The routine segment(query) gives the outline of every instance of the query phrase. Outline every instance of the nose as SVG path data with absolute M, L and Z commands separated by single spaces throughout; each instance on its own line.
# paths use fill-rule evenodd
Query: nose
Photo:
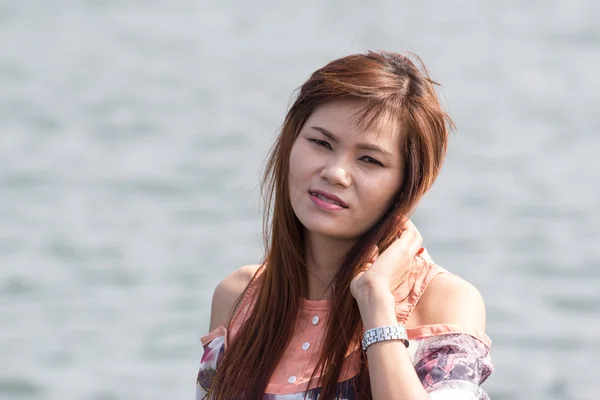
M 338 165 L 332 165 L 323 169 L 322 172 L 321 177 L 332 185 L 336 186 L 337 185 L 347 188 L 351 185 L 351 178 L 349 173 L 343 168 Z

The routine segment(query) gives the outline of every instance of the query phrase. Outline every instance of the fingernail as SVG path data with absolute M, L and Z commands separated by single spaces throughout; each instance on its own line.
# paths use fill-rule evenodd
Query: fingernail
M 418 250 L 417 255 L 417 256 L 421 255 L 421 254 L 424 250 L 424 248 L 422 247 Z

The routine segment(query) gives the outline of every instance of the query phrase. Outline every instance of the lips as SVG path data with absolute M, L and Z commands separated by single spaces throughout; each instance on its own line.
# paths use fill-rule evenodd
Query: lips
M 329 202 L 333 204 L 336 204 L 344 208 L 348 208 L 348 205 L 342 200 L 338 197 L 330 193 L 324 191 L 318 190 L 310 190 L 309 192 L 312 196 L 316 196 L 320 198 L 322 200 Z

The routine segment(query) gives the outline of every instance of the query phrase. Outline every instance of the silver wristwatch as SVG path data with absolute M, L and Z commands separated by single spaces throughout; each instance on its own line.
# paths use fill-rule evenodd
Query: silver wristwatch
M 407 348 L 409 344 L 407 333 L 405 327 L 401 325 L 388 325 L 390 326 L 385 326 L 373 328 L 366 331 L 363 336 L 362 343 L 362 348 L 365 352 L 369 346 L 373 344 L 381 341 L 394 340 L 401 340 Z

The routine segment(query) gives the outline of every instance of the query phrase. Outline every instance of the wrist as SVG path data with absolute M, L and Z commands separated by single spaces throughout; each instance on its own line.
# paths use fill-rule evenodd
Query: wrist
M 359 303 L 372 301 L 373 299 L 385 301 L 387 296 L 392 294 L 388 280 L 377 276 L 370 276 L 367 279 L 365 275 L 356 286 L 354 296 Z
M 363 324 L 363 329 L 366 330 L 381 326 L 398 324 L 395 307 L 395 300 L 393 296 L 390 292 L 384 292 L 378 291 L 362 295 L 357 301 Z
M 405 327 L 402 325 L 394 324 L 392 325 L 382 326 L 366 330 L 361 341 L 363 351 L 365 351 L 373 344 L 390 340 L 401 340 L 405 347 L 409 347 L 409 343 L 407 333 Z

